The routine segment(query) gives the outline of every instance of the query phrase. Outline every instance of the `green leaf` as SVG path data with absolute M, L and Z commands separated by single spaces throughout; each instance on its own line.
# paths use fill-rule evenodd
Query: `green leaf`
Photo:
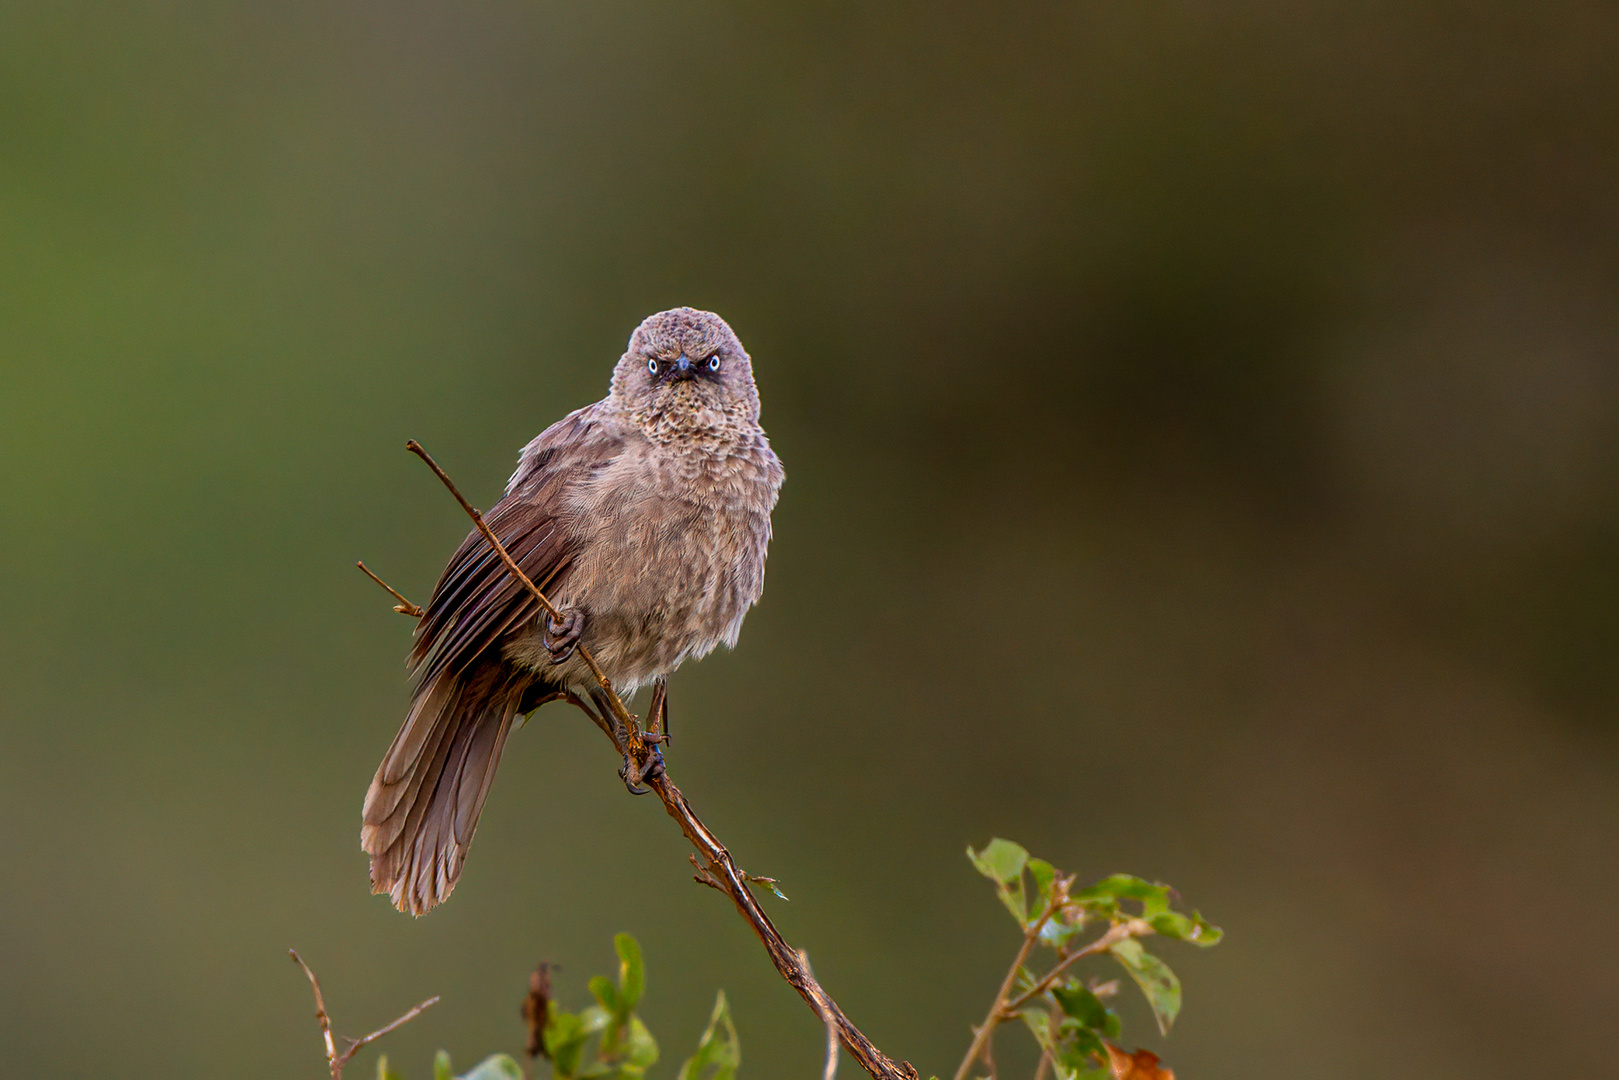
M 1052 987 L 1051 993 L 1065 1013 L 1083 1027 L 1116 1038 L 1119 1033 L 1119 1020 L 1092 991 L 1076 984 Z
M 969 847 L 967 851 L 968 856 L 980 873 L 998 883 L 1007 885 L 1020 878 L 1029 859 L 1026 849 L 1011 841 L 995 838 L 980 852 L 975 852 Z
M 617 990 L 611 981 L 605 976 L 598 975 L 592 977 L 589 981 L 588 986 L 592 994 L 601 1007 L 616 1015 L 625 1010 L 621 1010 L 620 998 Z
M 595 1034 L 605 1030 L 611 1026 L 614 1020 L 614 1015 L 606 1009 L 599 1005 L 595 1005 L 585 1008 L 578 1016 L 580 1026 L 578 1038 L 581 1042 Z
M 556 1078 L 574 1078 L 577 1074 L 581 1057 L 585 1045 L 582 1041 L 565 1045 L 551 1055 L 553 1074 Z
M 553 1008 L 543 1036 L 547 1054 L 553 1062 L 553 1071 L 557 1077 L 573 1077 L 576 1073 L 584 1045 L 592 1032 L 585 1030 L 581 1015 L 567 1013 Z
M 507 1054 L 495 1054 L 487 1058 L 464 1076 L 460 1080 L 525 1080 L 524 1073 L 518 1062 Z
M 618 987 L 619 1007 L 618 1011 L 621 1016 L 629 1013 L 639 1001 L 644 990 L 644 965 L 641 949 L 636 939 L 627 933 L 618 933 L 614 939 L 615 948 L 620 959 L 619 983 Z
M 1181 1008 L 1181 987 L 1178 979 L 1164 962 L 1146 951 L 1136 939 L 1127 939 L 1112 946 L 1111 952 L 1141 989 L 1153 1011 L 1162 1033 L 1167 1034 Z
M 1081 934 L 1089 924 L 1088 909 L 1077 909 L 1070 906 L 1049 920 L 1041 929 L 1039 938 L 1042 943 L 1060 951 L 1066 948 L 1074 938 Z
M 1044 1051 L 1052 1048 L 1050 1022 L 1050 1015 L 1047 1011 L 1036 1008 L 1026 1008 L 1017 1013 L 1033 1035 L 1036 1041 Z
M 639 1017 L 632 1017 L 624 1048 L 625 1060 L 624 1071 L 626 1075 L 640 1076 L 659 1059 L 659 1051 L 656 1041 Z
M 1169 909 L 1169 888 L 1161 884 L 1148 882 L 1132 875 L 1116 874 L 1104 879 L 1074 895 L 1075 900 L 1082 903 L 1097 901 L 1104 903 L 1125 899 L 1138 900 L 1142 905 L 1142 917 L 1148 919 Z
M 1064 1029 L 1064 1043 L 1061 1049 L 1062 1054 L 1070 1068 L 1077 1071 L 1086 1067 L 1091 1063 L 1086 1059 L 1094 1057 L 1105 1061 L 1106 1055 L 1102 1036 L 1091 1028 L 1074 1025 Z
M 969 845 L 968 856 L 980 873 L 996 883 L 999 898 L 1021 925 L 1027 926 L 1028 916 L 1022 876 L 1029 859 L 1027 851 L 1018 844 L 995 837 L 981 852 L 974 852 Z
M 1209 923 L 1196 911 L 1190 916 L 1168 910 L 1160 913 L 1147 920 L 1155 932 L 1163 936 L 1193 943 L 1203 947 L 1209 947 L 1219 943 L 1223 936 L 1223 931 Z
M 719 991 L 709 1024 L 702 1036 L 696 1053 L 683 1064 L 676 1080 L 733 1080 L 740 1063 L 740 1043 L 729 1013 L 728 1005 L 724 992 Z
M 401 1080 L 400 1074 L 389 1070 L 387 1054 L 379 1055 L 377 1062 L 376 1080 Z
M 1030 858 L 1027 862 L 1027 867 L 1037 888 L 1039 899 L 1039 907 L 1042 911 L 1051 901 L 1052 891 L 1056 878 L 1056 870 L 1050 863 L 1042 859 Z
M 450 1057 L 447 1051 L 441 1049 L 436 1053 L 433 1066 L 433 1072 L 434 1080 L 454 1080 Z
M 1107 1063 L 1107 1055 L 1101 1039 L 1092 1032 L 1085 1030 L 1076 1033 L 1076 1038 L 1062 1046 L 1055 1057 L 1053 1063 L 1059 1076 L 1071 1080 L 1113 1080 L 1114 1073 Z

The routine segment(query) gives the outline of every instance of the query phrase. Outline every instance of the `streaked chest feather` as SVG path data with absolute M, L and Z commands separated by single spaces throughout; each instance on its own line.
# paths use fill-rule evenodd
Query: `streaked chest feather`
M 587 616 L 586 641 L 601 654 L 597 659 L 615 680 L 638 685 L 670 670 L 688 656 L 702 656 L 722 642 L 734 645 L 744 615 L 762 591 L 771 512 L 781 480 L 781 468 L 761 435 L 724 449 L 644 443 L 634 444 L 570 497 L 570 523 L 579 551 L 557 595 L 562 604 L 583 608 Z

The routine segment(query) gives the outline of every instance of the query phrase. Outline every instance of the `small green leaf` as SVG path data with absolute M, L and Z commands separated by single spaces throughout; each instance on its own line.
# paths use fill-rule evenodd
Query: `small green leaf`
M 601 1007 L 614 1014 L 618 1014 L 622 1011 L 618 991 L 610 980 L 606 976 L 596 975 L 589 980 L 588 986 L 592 994 Z
M 1017 1013 L 1033 1035 L 1036 1041 L 1044 1051 L 1052 1048 L 1050 1022 L 1050 1015 L 1047 1011 L 1036 1008 L 1026 1008 Z
M 624 1069 L 627 1076 L 633 1068 L 635 1076 L 643 1075 L 648 1068 L 658 1060 L 659 1052 L 656 1041 L 639 1017 L 632 1017 L 624 1048 L 626 1062 Z
M 641 949 L 635 938 L 625 932 L 614 937 L 615 948 L 620 959 L 618 994 L 618 1011 L 621 1016 L 629 1013 L 636 1006 L 644 990 L 644 964 Z
M 969 847 L 967 851 L 968 856 L 980 873 L 998 883 L 1007 885 L 1020 878 L 1029 858 L 1026 849 L 1016 843 L 995 837 L 982 851 L 976 853 Z
M 1053 986 L 1051 993 L 1065 1013 L 1083 1027 L 1116 1038 L 1119 1033 L 1119 1020 L 1091 990 L 1079 985 Z
M 464 1076 L 460 1080 L 525 1080 L 522 1068 L 516 1060 L 505 1054 L 495 1054 L 487 1058 Z
M 1196 911 L 1190 916 L 1168 910 L 1160 913 L 1147 920 L 1155 932 L 1165 937 L 1186 941 L 1205 947 L 1216 945 L 1223 936 L 1223 931 L 1209 923 Z
M 1070 1068 L 1078 1070 L 1090 1064 L 1086 1059 L 1092 1056 L 1105 1060 L 1106 1055 L 1102 1036 L 1095 1030 L 1077 1025 L 1064 1029 L 1064 1047 Z
M 562 1080 L 576 1077 L 585 1043 L 581 1041 L 565 1045 L 552 1054 L 551 1058 L 554 1076 Z
M 377 1063 L 376 1080 L 401 1080 L 400 1074 L 389 1070 L 387 1054 L 379 1055 Z
M 1073 938 L 1083 932 L 1091 920 L 1087 917 L 1089 909 L 1079 909 L 1068 907 L 1046 923 L 1041 929 L 1039 937 L 1042 943 L 1060 951 L 1066 948 Z
M 1084 903 L 1091 901 L 1103 902 L 1130 899 L 1139 901 L 1142 905 L 1142 917 L 1149 919 L 1157 914 L 1169 910 L 1169 888 L 1163 884 L 1151 883 L 1132 875 L 1116 874 L 1104 879 L 1074 895 L 1074 900 Z
M 1179 980 L 1162 960 L 1144 950 L 1140 942 L 1132 938 L 1113 945 L 1110 951 L 1131 976 L 1141 989 L 1153 1011 L 1162 1033 L 1167 1034 L 1181 1007 L 1181 989 Z
M 1113 1080 L 1113 1071 L 1107 1064 L 1107 1054 L 1101 1039 L 1088 1029 L 1076 1032 L 1075 1038 L 1063 1044 L 1054 1058 L 1053 1063 L 1059 1076 L 1071 1080 Z
M 588 1006 L 578 1014 L 579 1026 L 578 1039 L 584 1041 L 593 1035 L 603 1031 L 611 1026 L 615 1016 L 606 1009 L 599 1005 Z
M 433 1072 L 434 1080 L 453 1080 L 453 1073 L 450 1056 L 447 1051 L 441 1049 L 436 1053 L 433 1066 Z
M 576 1073 L 584 1045 L 592 1032 L 585 1029 L 582 1016 L 564 1012 L 553 1008 L 544 1033 L 544 1041 L 547 1054 L 552 1060 L 554 1073 L 559 1077 L 573 1077 Z M 605 1011 L 594 1006 L 596 1012 L 605 1016 Z
M 777 880 L 773 878 L 750 876 L 746 879 L 751 883 L 763 885 L 769 888 L 772 893 L 781 900 L 790 902 L 790 898 L 782 891 Z
M 1030 858 L 1027 863 L 1027 867 L 1037 888 L 1039 899 L 1039 907 L 1042 911 L 1051 901 L 1052 891 L 1056 878 L 1056 870 L 1050 863 L 1042 859 Z
M 696 1053 L 683 1064 L 676 1080 L 733 1080 L 740 1063 L 740 1043 L 728 1009 L 728 1005 L 724 992 L 719 991 L 709 1024 L 702 1036 Z

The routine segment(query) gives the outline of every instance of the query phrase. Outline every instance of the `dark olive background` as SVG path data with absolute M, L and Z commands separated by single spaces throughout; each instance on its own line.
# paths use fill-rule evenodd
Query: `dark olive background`
M 655 801 L 628 798 L 599 734 L 553 705 L 513 738 L 462 883 L 448 906 L 414 922 L 369 895 L 357 837 L 360 796 L 403 711 L 408 625 L 351 565 L 358 556 L 422 601 L 466 522 L 402 443 L 417 437 L 487 506 L 528 437 L 605 390 L 610 366 L 641 316 L 680 303 L 723 312 L 754 354 L 768 429 L 788 468 L 765 595 L 735 651 L 684 669 L 674 682 L 674 774 L 749 870 L 779 876 L 792 902 L 769 907 L 851 1014 L 886 1051 L 948 1077 L 1014 946 L 1014 931 L 961 850 L 1003 834 L 1088 877 L 1122 869 L 1171 882 L 1229 933 L 1213 953 L 1166 943 L 1188 1005 L 1167 1042 L 1131 1002 L 1128 1029 L 1190 1078 L 1595 1075 L 1618 1067 L 1619 747 L 1619 17 L 1609 4 L 1055 4 L 13 3 L 0 8 L 0 1048 L 13 1076 L 320 1076 L 319 1042 L 291 944 L 323 974 L 340 1031 L 356 1035 L 433 992 L 445 1002 L 385 1045 L 412 1078 L 442 1045 L 462 1064 L 521 1043 L 517 1005 L 534 961 L 560 960 L 563 1000 L 577 1007 L 621 929 L 641 937 L 650 967 L 647 1015 L 673 1075 L 721 986 L 734 997 L 747 1077 L 814 1076 L 822 1034 L 723 899 L 692 884 L 682 841 Z

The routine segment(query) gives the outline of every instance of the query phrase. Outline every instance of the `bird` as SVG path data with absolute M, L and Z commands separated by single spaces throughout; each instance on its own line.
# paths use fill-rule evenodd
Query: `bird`
M 761 595 L 773 513 L 785 472 L 759 422 L 760 402 L 750 357 L 728 324 L 715 313 L 681 306 L 649 316 L 633 331 L 603 399 L 562 417 L 524 447 L 503 496 L 484 518 L 515 560 L 561 616 L 548 616 L 477 531 L 468 535 L 445 567 L 416 629 L 407 665 L 416 678 L 407 716 L 373 777 L 363 803 L 361 847 L 368 854 L 372 893 L 386 893 L 400 911 L 420 916 L 446 900 L 457 883 L 514 718 L 558 697 L 589 695 L 603 706 L 602 692 L 579 652 L 582 644 L 622 696 L 653 685 L 655 709 L 667 709 L 666 680 L 684 661 L 736 643 L 745 615 Z M 631 790 L 641 778 L 626 760 Z

